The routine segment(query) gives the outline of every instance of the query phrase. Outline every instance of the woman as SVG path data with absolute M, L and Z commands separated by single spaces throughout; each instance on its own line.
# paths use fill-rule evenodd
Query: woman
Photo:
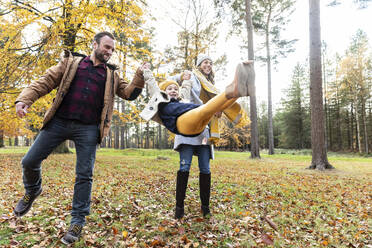
M 180 81 L 181 77 L 183 82 L 178 96 L 178 84 L 172 80 L 165 81 L 159 85 L 160 89 L 164 91 L 170 99 L 161 101 L 162 97 L 166 97 L 158 90 L 154 79 L 151 79 L 152 73 L 144 71 L 145 81 L 148 83 L 150 96 L 152 97 L 149 103 L 141 114 L 144 119 L 153 119 L 163 124 L 171 131 L 176 134 L 174 147 L 180 154 L 180 169 L 177 173 L 175 218 L 179 219 L 184 216 L 184 203 L 189 173 L 193 155 L 198 156 L 199 168 L 200 172 L 199 177 L 201 208 L 204 217 L 210 214 L 209 203 L 210 195 L 211 177 L 209 160 L 213 157 L 213 147 L 209 140 L 210 136 L 207 125 L 215 113 L 229 109 L 235 102 L 237 97 L 249 95 L 249 86 L 253 80 L 254 75 L 252 63 L 239 64 L 236 71 L 233 83 L 226 88 L 226 91 L 209 100 L 205 105 L 198 106 L 204 102 L 199 97 L 209 93 L 200 81 L 212 80 L 209 84 L 213 83 L 212 60 L 208 56 L 202 55 L 197 59 L 198 72 L 192 74 L 187 72 L 175 79 Z M 179 95 L 189 103 L 181 104 L 178 99 Z M 239 111 L 234 116 L 234 120 L 239 115 Z M 202 79 L 200 75 L 204 75 Z
M 199 169 L 199 194 L 201 202 L 201 210 L 204 217 L 210 214 L 209 202 L 210 202 L 211 175 L 210 168 L 210 159 L 214 159 L 213 145 L 210 141 L 210 130 L 208 125 L 201 134 L 195 137 L 188 137 L 181 135 L 176 135 L 174 142 L 174 149 L 179 152 L 180 162 L 180 168 L 177 173 L 176 190 L 176 199 L 175 218 L 180 220 L 184 215 L 184 201 L 188 182 L 189 172 L 191 165 L 193 155 L 197 156 Z M 212 60 L 209 56 L 201 54 L 198 57 L 196 64 L 197 69 L 210 83 L 214 85 L 214 79 L 213 64 Z M 202 86 L 196 74 L 188 72 L 183 75 L 183 80 L 188 79 L 192 81 L 190 102 L 197 104 L 202 104 L 203 102 L 200 97 Z M 175 79 L 180 82 L 176 75 Z

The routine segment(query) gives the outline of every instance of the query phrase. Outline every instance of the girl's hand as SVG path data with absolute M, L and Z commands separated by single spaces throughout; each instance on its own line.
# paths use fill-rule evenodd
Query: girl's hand
M 187 70 L 185 70 L 182 75 L 182 80 L 190 80 L 191 76 L 191 72 Z

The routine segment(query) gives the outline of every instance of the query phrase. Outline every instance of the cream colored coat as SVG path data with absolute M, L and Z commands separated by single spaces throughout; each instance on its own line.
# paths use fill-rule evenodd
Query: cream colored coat
M 147 121 L 152 120 L 157 122 L 163 125 L 163 124 L 158 114 L 158 107 L 160 103 L 165 103 L 170 101 L 169 96 L 163 91 L 161 91 L 153 75 L 152 71 L 145 69 L 143 73 L 144 78 L 150 98 L 149 102 L 147 104 L 143 110 L 140 114 L 141 117 Z M 189 80 L 184 80 L 182 85 L 179 90 L 179 100 L 182 102 L 189 102 L 192 82 Z
M 85 57 L 79 56 L 74 56 L 66 50 L 60 61 L 57 65 L 50 67 L 42 77 L 25 88 L 21 93 L 16 100 L 16 102 L 22 102 L 30 107 L 37 99 L 47 94 L 57 87 L 57 93 L 52 105 L 45 114 L 43 122 L 43 128 L 52 119 L 66 94 L 75 75 L 80 61 Z M 114 99 L 115 94 L 124 99 L 129 100 L 134 100 L 135 98 L 131 97 L 132 94 L 137 87 L 140 91 L 144 86 L 144 80 L 142 71 L 138 69 L 130 85 L 121 78 L 116 70 L 115 66 L 109 65 L 107 67 L 107 77 L 105 85 L 104 102 L 101 115 L 100 130 L 100 140 L 102 140 L 108 133 L 111 123 L 113 111 Z

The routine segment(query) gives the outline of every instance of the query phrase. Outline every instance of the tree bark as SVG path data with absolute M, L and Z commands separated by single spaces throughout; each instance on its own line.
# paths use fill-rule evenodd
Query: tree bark
M 158 125 L 158 148 L 161 149 L 162 149 L 162 127 L 159 123 Z
M 360 121 L 358 111 L 357 105 L 358 107 L 356 96 L 354 96 L 355 113 L 356 123 L 356 127 L 357 131 L 356 129 L 358 144 L 358 150 L 361 155 L 362 152 L 361 135 L 360 126 Z
M 58 146 L 54 149 L 52 153 L 57 154 L 68 153 L 72 153 L 69 149 L 67 143 L 68 141 L 67 140 L 63 142 Z
M 108 148 L 112 148 L 112 130 L 110 129 L 109 131 L 108 140 L 107 144 Z
M 120 149 L 125 149 L 126 145 L 125 147 L 125 127 L 126 123 L 123 123 L 121 127 L 120 125 Z M 125 113 L 125 101 L 121 100 L 121 113 Z
M 310 42 L 310 92 L 311 114 L 311 133 L 312 155 L 312 160 L 311 165 L 307 168 L 322 170 L 329 169 L 333 169 L 333 166 L 328 162 L 325 144 L 324 112 L 323 107 L 322 81 L 321 60 L 321 47 L 320 24 L 320 5 L 319 0 L 309 0 L 309 20 Z
M 273 155 L 274 153 L 274 144 L 273 129 L 272 108 L 272 99 L 271 78 L 271 57 L 270 46 L 269 25 L 269 21 L 271 17 L 271 16 L 270 12 L 267 18 L 266 28 L 267 26 L 265 37 L 266 35 L 266 56 L 268 83 L 268 131 L 269 155 Z
M 365 107 L 365 103 L 363 100 L 362 107 L 362 119 L 364 131 L 364 149 L 366 154 L 370 153 L 369 152 L 368 143 L 368 134 L 367 130 L 366 115 Z
M 251 157 L 252 159 L 256 158 L 260 158 L 259 143 L 259 138 L 257 119 L 256 93 L 255 82 L 253 82 L 251 91 L 250 100 L 250 112 L 251 126 L 250 124 L 251 132 Z M 248 42 L 248 60 L 254 60 L 253 34 L 253 29 L 251 13 L 251 0 L 245 0 L 245 11 L 246 15 L 245 17 L 247 30 Z
M 351 145 L 351 151 L 355 151 L 354 140 L 354 108 L 353 104 L 351 104 L 350 119 L 350 123 Z

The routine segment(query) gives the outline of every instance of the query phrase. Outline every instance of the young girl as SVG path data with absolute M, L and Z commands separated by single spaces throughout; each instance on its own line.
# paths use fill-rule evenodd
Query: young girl
M 212 98 L 206 103 L 202 105 L 188 103 L 190 95 L 191 80 L 184 80 L 180 90 L 177 82 L 170 80 L 163 82 L 158 86 L 152 73 L 146 66 L 143 73 L 151 98 L 145 108 L 140 114 L 141 117 L 148 121 L 152 119 L 163 125 L 170 131 L 176 134 L 180 134 L 184 136 L 197 136 L 203 131 L 208 123 L 215 113 L 220 112 L 231 106 L 239 97 L 248 96 L 253 86 L 254 76 L 253 61 L 239 63 L 236 69 L 234 79 L 231 84 L 226 87 L 225 91 Z

